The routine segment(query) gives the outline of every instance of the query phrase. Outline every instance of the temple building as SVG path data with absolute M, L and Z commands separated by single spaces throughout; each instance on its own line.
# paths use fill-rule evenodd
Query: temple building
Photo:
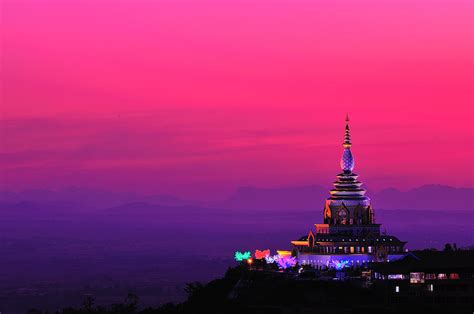
M 351 150 L 352 144 L 348 116 L 346 116 L 346 123 L 342 157 L 340 163 L 342 172 L 337 175 L 337 179 L 334 183 L 334 187 L 330 192 L 330 196 L 326 201 L 323 212 L 323 223 L 314 225 L 315 227 L 306 235 L 297 240 L 291 242 L 293 246 L 293 255 L 297 257 L 299 263 L 319 267 L 341 267 L 348 266 L 357 267 L 369 262 L 380 262 L 396 260 L 404 256 L 404 247 L 406 243 L 393 236 L 380 232 L 380 224 L 375 223 L 375 217 L 370 198 L 366 194 L 366 190 L 362 188 L 362 184 L 358 179 L 358 175 L 353 172 L 355 163 Z

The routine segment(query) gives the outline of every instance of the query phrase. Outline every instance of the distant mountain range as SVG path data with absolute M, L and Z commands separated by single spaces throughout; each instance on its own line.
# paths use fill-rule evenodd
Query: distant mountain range
M 195 205 L 195 202 L 185 200 L 169 195 L 139 195 L 135 193 L 128 193 L 112 192 L 103 190 L 79 187 L 67 187 L 63 189 L 57 190 L 38 189 L 26 190 L 19 192 L 12 192 L 6 191 L 0 192 L 0 202 L 12 204 L 21 203 L 33 203 L 48 204 L 56 207 L 61 205 L 65 208 L 89 210 L 100 209 L 119 206 L 130 203 L 144 203 L 174 206 Z
M 41 208 L 40 204 L 48 204 L 52 208 L 68 208 L 75 211 L 80 210 L 84 211 L 119 207 L 125 204 L 142 203 L 174 207 L 192 207 L 215 208 L 234 210 L 312 211 L 323 208 L 324 201 L 328 196 L 328 189 L 315 185 L 300 186 L 273 188 L 241 187 L 227 199 L 221 202 L 204 202 L 188 200 L 168 195 L 140 195 L 132 193 L 121 193 L 77 187 L 71 187 L 56 191 L 48 190 L 27 190 L 19 192 L 0 192 L 0 208 L 8 207 L 12 210 L 26 207 L 32 210 L 37 207 Z M 392 188 L 383 190 L 377 193 L 368 193 L 376 209 L 396 210 L 473 211 L 474 188 L 457 188 L 440 185 L 425 185 L 405 192 Z
M 438 185 L 426 185 L 406 191 L 402 191 L 392 188 L 383 190 L 377 193 L 369 193 L 367 194 L 372 200 L 373 205 L 376 209 L 401 210 L 473 210 L 474 189 L 470 188 L 456 188 L 448 186 Z M 219 204 L 220 208 L 239 209 L 285 210 L 312 210 L 320 208 L 322 209 L 324 205 L 324 201 L 329 195 L 328 189 L 315 185 L 307 186 L 267 189 L 251 187 L 238 188 L 237 192 L 225 201 Z
M 244 187 L 240 188 L 226 200 L 214 205 L 221 208 L 236 209 L 273 210 L 300 210 L 304 211 L 309 210 L 313 210 L 319 208 L 323 208 L 324 204 L 324 200 L 328 195 L 328 189 L 315 185 L 299 186 L 292 187 L 270 188 Z
M 438 185 L 426 185 L 404 192 L 394 189 L 386 189 L 374 195 L 373 200 L 377 208 L 388 209 L 408 209 L 431 210 L 463 210 L 472 211 L 474 208 L 473 204 L 474 194 L 474 189 L 470 188 L 456 188 L 448 186 Z
M 327 190 L 318 186 L 303 186 L 271 189 L 250 187 L 240 188 L 227 200 L 217 203 L 201 203 L 163 195 L 141 196 L 75 188 L 59 191 L 40 190 L 0 194 L 0 228 L 10 238 L 50 239 L 37 235 L 53 233 L 61 242 L 64 238 L 85 239 L 94 243 L 107 236 L 103 241 L 118 241 L 120 247 L 124 242 L 128 248 L 136 247 L 136 243 L 160 245 L 160 250 L 174 248 L 184 242 L 190 244 L 195 252 L 214 252 L 215 256 L 232 253 L 234 248 L 257 247 L 286 248 L 289 240 L 306 234 L 313 224 L 322 221 L 323 203 L 328 194 Z M 474 190 L 430 185 L 404 192 L 392 189 L 369 194 L 374 201 L 376 221 L 383 224 L 383 228 L 402 239 L 409 241 L 411 248 L 441 247 L 448 242 L 464 246 L 472 245 L 472 237 L 474 225 L 474 215 L 472 200 Z M 218 238 L 225 238 L 225 241 L 214 241 Z M 174 245 L 168 246 L 169 241 L 173 241 Z

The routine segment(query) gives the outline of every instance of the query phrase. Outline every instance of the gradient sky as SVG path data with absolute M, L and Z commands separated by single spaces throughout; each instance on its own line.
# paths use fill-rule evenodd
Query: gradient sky
M 473 186 L 473 1 L 379 0 L 356 1 L 240 0 L 172 0 L 164 1 L 120 0 L 55 0 L 3 0 L 1 28 L 2 33 L 0 179 L 1 189 L 57 188 L 75 185 L 113 190 L 171 194 L 202 199 L 221 199 L 238 186 L 251 185 L 266 187 L 302 184 L 320 184 L 329 188 L 339 168 L 345 113 L 350 113 L 357 173 L 370 189 L 391 187 L 403 189 L 432 183 L 466 187 Z

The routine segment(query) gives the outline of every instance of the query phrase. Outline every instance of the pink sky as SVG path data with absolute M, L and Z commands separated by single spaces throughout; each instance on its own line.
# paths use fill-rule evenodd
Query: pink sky
M 82 185 L 112 190 L 166 193 L 195 198 L 221 198 L 238 186 L 253 185 L 266 187 L 302 184 L 320 184 L 329 188 L 339 168 L 345 113 L 350 113 L 357 173 L 371 189 L 393 187 L 404 189 L 431 183 L 473 187 L 473 1 L 383 0 L 353 1 L 242 0 L 88 1 L 4 0 L 1 27 L 3 44 L 0 157 L 0 187 L 12 190 L 31 188 L 58 188 L 68 185 Z

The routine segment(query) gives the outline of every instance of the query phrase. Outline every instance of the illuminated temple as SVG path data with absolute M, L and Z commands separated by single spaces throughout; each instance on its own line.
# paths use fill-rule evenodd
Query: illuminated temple
M 380 262 L 396 260 L 404 256 L 404 246 L 407 242 L 402 242 L 397 238 L 380 232 L 380 225 L 375 222 L 374 212 L 370 200 L 358 179 L 358 175 L 353 172 L 355 163 L 351 150 L 352 145 L 348 117 L 346 117 L 346 123 L 342 157 L 340 163 L 342 172 L 337 175 L 337 179 L 334 183 L 334 187 L 330 192 L 330 196 L 326 201 L 323 213 L 323 223 L 315 224 L 315 228 L 306 235 L 297 240 L 291 242 L 293 246 L 293 255 L 297 257 L 299 263 L 305 265 L 312 265 L 318 267 L 332 267 L 342 263 L 348 266 L 357 267 L 369 262 Z

